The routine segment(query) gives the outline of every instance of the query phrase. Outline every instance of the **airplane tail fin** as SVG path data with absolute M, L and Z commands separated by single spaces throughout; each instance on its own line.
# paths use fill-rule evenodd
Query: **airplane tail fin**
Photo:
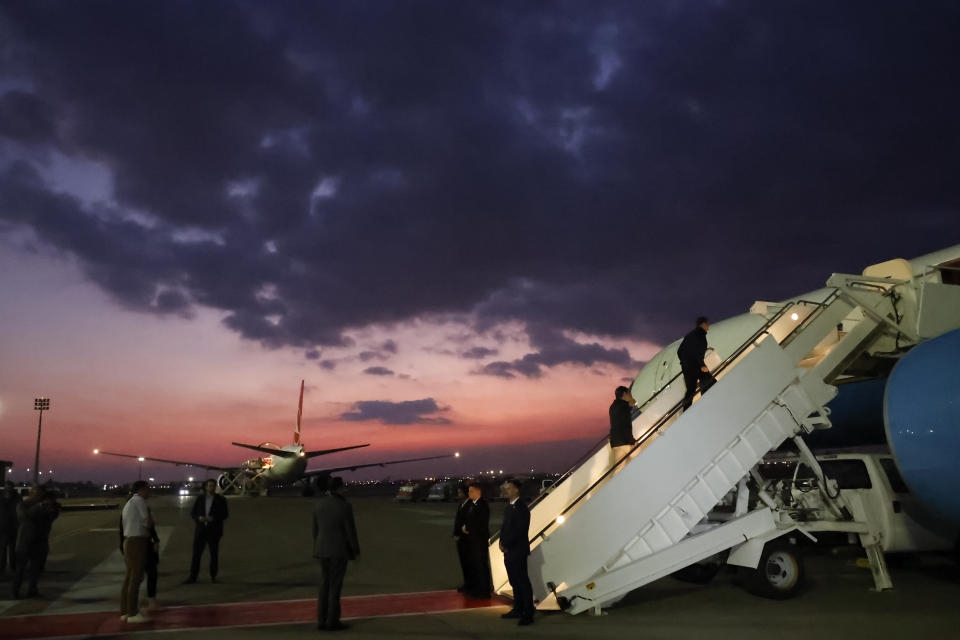
M 304 388 L 304 382 L 302 379 L 301 383 L 301 387 L 299 399 L 296 427 L 294 434 L 294 444 L 301 445 L 301 429 L 302 411 Z

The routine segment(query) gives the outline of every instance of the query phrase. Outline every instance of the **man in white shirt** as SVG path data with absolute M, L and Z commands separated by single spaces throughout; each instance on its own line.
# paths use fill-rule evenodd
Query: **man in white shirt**
M 132 495 L 122 510 L 123 550 L 126 566 L 126 571 L 121 594 L 121 620 L 132 623 L 146 622 L 150 619 L 139 612 L 139 589 L 144 576 L 150 537 L 150 528 L 152 524 L 152 518 L 146 503 L 149 493 L 149 486 L 147 482 L 139 480 L 132 485 Z

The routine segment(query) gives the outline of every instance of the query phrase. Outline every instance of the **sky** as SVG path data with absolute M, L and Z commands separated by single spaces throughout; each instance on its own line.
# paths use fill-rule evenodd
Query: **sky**
M 745 312 L 754 300 L 776 300 L 821 287 L 832 272 L 855 272 L 888 258 L 917 256 L 960 242 L 960 39 L 960 10 L 954 2 L 355 2 L 10 1 L 0 4 L 0 458 L 14 461 L 14 480 L 33 464 L 37 417 L 32 398 L 49 395 L 40 468 L 60 480 L 129 481 L 137 463 L 92 456 L 93 448 L 227 465 L 248 457 L 230 441 L 291 443 L 300 379 L 306 380 L 303 439 L 310 450 L 370 442 L 370 447 L 314 460 L 310 468 L 462 451 L 461 458 L 356 473 L 348 478 L 476 473 L 483 469 L 562 471 L 606 433 L 611 392 L 703 314 L 719 319 Z M 194 470 L 145 464 L 144 475 L 180 480 Z

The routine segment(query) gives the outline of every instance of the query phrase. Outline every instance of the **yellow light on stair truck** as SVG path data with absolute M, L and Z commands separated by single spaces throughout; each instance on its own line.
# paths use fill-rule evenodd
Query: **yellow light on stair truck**
M 563 524 L 564 520 L 565 522 L 565 518 L 563 515 L 559 515 L 556 520 L 557 524 Z
M 799 316 L 796 312 L 795 312 L 791 314 L 791 319 L 794 321 L 798 320 Z

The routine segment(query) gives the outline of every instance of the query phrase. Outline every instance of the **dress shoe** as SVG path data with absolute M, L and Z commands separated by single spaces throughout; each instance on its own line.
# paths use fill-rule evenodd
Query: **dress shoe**
M 466 585 L 461 585 L 456 588 L 457 592 L 462 593 L 466 592 L 468 590 L 467 589 Z
M 510 611 L 505 613 L 501 615 L 501 619 L 513 619 L 520 618 L 521 616 L 520 612 L 515 610 Z
M 528 617 L 530 618 L 521 618 L 518 622 L 518 626 L 527 626 L 533 624 L 534 621 L 532 617 Z
M 332 631 L 339 631 L 348 629 L 350 626 L 341 622 L 332 625 L 328 625 L 325 630 Z

